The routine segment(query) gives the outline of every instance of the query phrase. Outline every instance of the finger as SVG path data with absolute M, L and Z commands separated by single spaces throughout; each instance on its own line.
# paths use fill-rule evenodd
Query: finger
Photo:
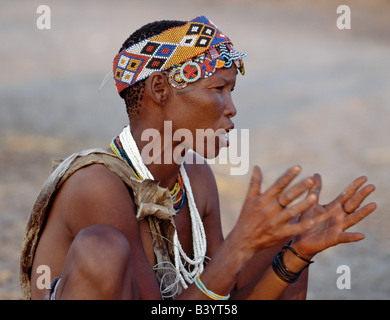
M 296 223 L 288 225 L 289 230 L 290 234 L 290 238 L 293 237 L 300 235 L 312 229 L 315 224 L 314 220 L 310 219 L 308 219 L 306 220 L 300 221 Z
M 318 200 L 319 194 L 322 188 L 322 180 L 320 175 L 316 173 L 315 175 L 314 173 L 313 179 L 312 177 L 314 183 L 310 188 L 308 193 L 308 197 L 311 194 L 313 194 L 317 196 L 317 202 Z
M 360 207 L 361 203 L 365 200 L 365 198 L 375 190 L 375 186 L 371 184 L 370 184 L 359 190 L 343 205 L 346 212 L 351 213 L 353 212 Z
M 250 181 L 248 190 L 247 195 L 247 200 L 252 199 L 255 197 L 260 195 L 261 193 L 261 188 L 262 176 L 260 168 L 258 166 L 254 166 L 252 173 L 252 176 Z
M 356 224 L 360 221 L 362 220 L 374 211 L 377 207 L 375 203 L 369 203 L 360 209 L 352 213 L 345 217 L 343 226 L 345 230 Z
M 283 219 L 289 220 L 294 217 L 296 217 L 300 215 L 311 207 L 317 200 L 317 196 L 315 195 L 310 195 L 310 196 L 299 202 L 290 207 L 283 210 Z
M 337 197 L 335 201 L 338 202 L 343 205 L 345 203 L 350 199 L 353 195 L 367 180 L 367 178 L 363 176 L 354 180 L 351 184 L 347 186 L 341 194 Z
M 338 239 L 338 243 L 343 243 L 356 242 L 364 239 L 365 238 L 364 234 L 355 232 L 353 233 L 347 232 L 343 232 L 345 233 L 340 234 Z
M 276 198 L 291 182 L 299 173 L 301 170 L 300 166 L 294 166 L 286 171 L 282 176 L 278 178 L 275 182 L 264 194 L 265 197 L 270 198 Z
M 278 205 L 279 205 L 284 208 L 293 201 L 306 191 L 313 186 L 314 182 L 312 178 L 306 178 L 288 189 L 284 191 L 276 198 Z

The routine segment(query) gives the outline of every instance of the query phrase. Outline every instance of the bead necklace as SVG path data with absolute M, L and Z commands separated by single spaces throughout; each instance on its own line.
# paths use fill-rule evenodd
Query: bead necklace
M 182 176 L 179 171 L 177 179 L 173 187 L 170 191 L 171 196 L 173 204 L 176 214 L 177 214 L 184 205 L 186 200 L 186 195 Z M 130 165 L 134 172 L 135 177 L 139 180 L 142 180 L 142 178 L 127 155 L 121 143 L 119 136 L 117 136 L 111 142 L 110 146 L 113 152 L 119 157 L 123 159 Z
M 193 246 L 193 259 L 189 258 L 184 251 L 180 243 L 176 229 L 173 237 L 174 247 L 174 262 L 179 281 L 185 290 L 189 284 L 194 282 L 197 275 L 202 273 L 204 268 L 204 261 L 206 257 L 207 243 L 203 223 L 200 217 L 194 198 L 188 175 L 183 164 L 180 167 L 180 173 L 181 177 L 178 177 L 177 184 L 184 186 L 182 189 L 186 191 L 181 194 L 181 206 L 186 202 L 183 200 L 185 193 L 187 196 L 192 228 Z M 126 126 L 117 138 L 114 139 L 110 146 L 117 155 L 122 155 L 125 159 L 128 158 L 135 173 L 137 178 L 141 180 L 146 179 L 154 180 L 153 176 L 144 164 L 140 153 L 130 130 L 130 126 Z M 122 149 L 126 157 L 124 157 L 119 149 Z M 188 270 L 184 264 L 189 266 Z

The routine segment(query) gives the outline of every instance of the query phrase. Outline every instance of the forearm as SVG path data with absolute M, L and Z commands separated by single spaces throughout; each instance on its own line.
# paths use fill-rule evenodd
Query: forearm
M 253 255 L 253 253 L 246 249 L 242 241 L 238 241 L 234 236 L 228 236 L 223 242 L 211 261 L 207 265 L 200 278 L 204 285 L 211 291 L 219 295 L 225 296 L 229 295 L 235 286 L 238 276 L 245 265 L 249 261 Z M 203 299 L 209 299 L 194 283 L 176 299 L 188 299 L 192 300 Z
M 302 272 L 302 273 L 298 281 L 295 283 L 289 285 L 282 294 L 279 299 L 282 300 L 305 300 L 307 296 L 308 281 L 309 275 L 308 269 L 307 269 Z
M 306 268 L 307 262 L 303 261 L 290 251 L 286 250 L 282 256 L 284 263 L 288 270 L 297 273 L 302 271 L 297 282 L 290 284 L 277 276 L 270 262 L 267 269 L 259 274 L 252 281 L 248 282 L 236 292 L 232 297 L 232 299 L 262 300 L 285 299 L 305 299 L 306 295 L 307 287 L 308 272 Z

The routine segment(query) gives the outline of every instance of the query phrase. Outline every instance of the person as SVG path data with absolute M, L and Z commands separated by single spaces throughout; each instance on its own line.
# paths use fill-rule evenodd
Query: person
M 222 233 L 218 191 L 213 173 L 204 159 L 210 152 L 217 156 L 221 148 L 230 144 L 225 134 L 234 128 L 232 120 L 237 111 L 231 98 L 238 73 L 244 74 L 244 54 L 235 50 L 231 41 L 219 28 L 203 15 L 190 21 L 158 21 L 143 26 L 127 39 L 114 59 L 113 76 L 119 93 L 125 102 L 130 124 L 113 140 L 108 150 L 92 149 L 73 154 L 58 164 L 42 189 L 28 220 L 21 258 L 21 285 L 26 299 L 248 299 L 302 299 L 306 297 L 308 268 L 316 254 L 339 243 L 354 242 L 364 238 L 364 234 L 345 231 L 375 210 L 375 203 L 360 205 L 375 188 L 365 177 L 359 177 L 349 184 L 339 196 L 327 205 L 320 205 L 318 200 L 322 182 L 319 173 L 294 183 L 301 170 L 298 165 L 292 166 L 267 189 L 262 191 L 262 173 L 258 166 L 254 166 L 246 197 L 237 222 L 225 239 Z M 42 266 L 47 266 L 50 271 L 51 286 L 42 285 Z M 212 132 L 199 141 L 195 139 L 198 129 Z M 171 135 L 185 128 L 185 135 Z M 152 133 L 147 140 L 144 132 Z

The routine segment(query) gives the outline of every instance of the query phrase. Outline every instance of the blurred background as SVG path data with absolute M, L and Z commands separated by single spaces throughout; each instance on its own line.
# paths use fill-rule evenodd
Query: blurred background
M 381 0 L 363 1 L 313 1 L 209 0 L 185 1 L 181 0 L 45 1 L 51 10 L 51 30 L 38 30 L 36 23 L 39 16 L 37 9 L 43 2 L 32 0 L 1 0 L 0 7 L 0 299 L 20 299 L 19 278 L 19 256 L 26 220 L 36 198 L 51 169 L 51 161 L 85 148 L 106 147 L 128 122 L 124 106 L 111 80 L 99 91 L 100 86 L 107 73 L 111 71 L 112 60 L 126 38 L 139 27 L 155 20 L 170 19 L 189 20 L 203 13 L 232 39 L 236 49 L 248 53 L 245 60 L 246 76 L 238 76 L 234 98 L 238 112 L 235 121 L 236 129 L 250 129 L 250 165 L 260 165 L 264 176 L 264 187 L 268 186 L 291 165 L 298 164 L 303 168 L 302 177 L 318 172 L 323 176 L 323 190 L 320 200 L 324 204 L 336 197 L 351 180 L 365 174 L 378 190 L 368 199 L 377 203 L 379 209 L 353 229 L 365 233 L 366 239 L 358 243 L 339 245 L 319 254 L 310 268 L 309 299 L 390 299 L 390 245 L 388 209 L 390 201 L 390 1 Z M 220 191 L 224 233 L 228 234 L 237 219 L 249 181 L 249 175 L 230 176 L 228 165 L 213 165 Z M 351 8 L 351 30 L 338 30 L 336 8 L 343 3 Z M 336 283 L 339 276 L 336 271 L 339 265 L 348 265 L 351 271 L 351 289 L 338 290 Z

